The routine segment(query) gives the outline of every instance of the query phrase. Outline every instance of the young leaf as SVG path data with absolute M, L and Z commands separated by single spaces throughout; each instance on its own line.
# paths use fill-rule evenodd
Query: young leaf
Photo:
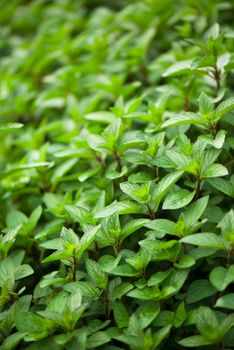
M 199 98 L 199 111 L 201 115 L 204 119 L 208 121 L 212 120 L 214 109 L 214 105 L 209 97 L 203 92 L 202 92 Z
M 94 240 L 96 237 L 101 227 L 101 225 L 99 225 L 92 227 L 88 225 L 84 227 L 85 232 L 81 238 L 80 241 L 80 247 L 76 255 L 79 261 L 84 252 Z

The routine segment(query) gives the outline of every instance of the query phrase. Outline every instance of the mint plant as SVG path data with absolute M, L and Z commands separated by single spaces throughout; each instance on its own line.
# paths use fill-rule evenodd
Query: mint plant
M 233 157 L 234 105 L 233 82 L 234 64 L 233 1 L 121 0 L 117 1 L 67 0 L 42 1 L 2 0 L 0 15 L 0 136 L 2 141 L 0 151 L 0 350 L 84 350 L 92 349 L 115 350 L 149 350 L 178 349 L 231 350 L 234 345 L 234 219 L 233 202 L 234 194 Z

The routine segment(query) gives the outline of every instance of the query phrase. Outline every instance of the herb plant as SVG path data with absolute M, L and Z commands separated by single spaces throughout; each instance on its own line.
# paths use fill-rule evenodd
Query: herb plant
M 234 54 L 233 1 L 118 0 L 51 0 L 2 0 L 0 15 L 0 138 L 0 350 L 84 350 L 88 349 L 119 350 L 194 349 L 231 350 L 234 346 L 234 212 L 232 208 L 234 195 L 233 155 L 234 141 Z

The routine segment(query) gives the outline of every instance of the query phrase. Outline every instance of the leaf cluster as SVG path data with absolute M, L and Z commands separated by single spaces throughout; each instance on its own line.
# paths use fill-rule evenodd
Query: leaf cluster
M 0 350 L 81 350 L 101 348 L 105 350 L 208 349 L 231 350 L 234 342 L 234 212 L 233 208 L 234 188 L 233 161 L 234 135 L 234 101 L 233 88 L 234 60 L 233 1 L 118 0 L 56 0 L 48 1 L 2 0 L 0 15 L 0 135 L 2 142 L 0 149 Z

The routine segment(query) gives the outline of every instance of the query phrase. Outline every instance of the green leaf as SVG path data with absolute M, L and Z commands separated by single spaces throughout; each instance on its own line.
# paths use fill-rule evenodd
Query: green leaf
M 60 237 L 63 244 L 64 242 L 65 244 L 65 246 L 74 245 L 78 248 L 80 243 L 79 238 L 72 229 L 68 229 L 64 227 L 63 227 L 61 231 Z
M 153 286 L 161 283 L 170 275 L 171 271 L 172 270 L 169 270 L 165 271 L 157 272 L 157 273 L 152 275 L 148 281 L 147 285 L 150 287 L 151 286 Z
M 195 347 L 200 347 L 212 344 L 213 343 L 204 337 L 205 336 L 199 335 L 194 335 L 196 336 L 191 336 L 183 339 L 178 342 L 181 346 L 188 347 L 197 348 Z
M 155 251 L 167 249 L 173 247 L 179 241 L 175 240 L 166 241 L 154 240 L 147 239 L 139 242 L 140 246 L 146 249 L 150 252 L 154 252 Z
M 210 233 L 196 233 L 198 234 L 193 234 L 185 237 L 180 240 L 182 242 L 187 243 L 198 246 L 203 247 L 211 248 L 215 248 L 219 249 L 226 250 L 226 247 L 225 242 L 222 237 L 217 235 L 218 234 Z
M 208 182 L 211 186 L 215 187 L 216 189 L 233 198 L 234 198 L 234 185 L 229 181 L 223 179 L 217 178 L 213 178 L 215 179 L 209 179 Z
M 219 342 L 220 341 L 219 322 L 214 311 L 208 307 L 204 306 L 201 306 L 198 310 L 196 317 L 196 326 L 198 330 L 205 338 L 209 340 L 213 343 L 215 344 Z
M 146 226 L 144 225 L 150 221 L 147 219 L 135 219 L 130 221 L 123 226 L 120 236 L 123 240 L 124 239 L 136 231 L 140 228 L 144 226 Z
M 217 226 L 217 227 L 221 228 L 221 231 L 224 237 L 228 239 L 229 238 L 231 238 L 234 232 L 234 210 L 232 209 L 224 215 L 222 219 Z M 232 243 L 232 238 L 231 241 Z
M 215 111 L 215 115 L 217 119 L 219 119 L 223 117 L 223 116 L 234 108 L 234 97 L 232 97 L 224 101 L 219 104 Z
M 46 263 L 55 261 L 69 258 L 71 257 L 71 252 L 69 251 L 58 251 L 53 253 L 49 256 L 42 260 L 42 263 Z
M 191 226 L 197 222 L 202 215 L 205 210 L 205 209 L 207 206 L 209 198 L 209 196 L 206 196 L 199 199 L 195 202 L 189 206 L 189 207 L 184 213 L 184 217 L 185 221 L 188 226 Z
M 152 199 L 153 203 L 157 203 L 153 205 L 156 209 L 158 204 L 165 195 L 169 190 L 179 179 L 183 174 L 183 171 L 176 171 L 169 174 L 162 178 L 156 186 L 154 192 L 153 190 Z
M 84 252 L 85 251 L 87 250 L 90 245 L 95 239 L 101 227 L 101 224 L 93 227 L 88 225 L 84 226 L 85 232 L 81 238 L 80 241 L 80 247 L 76 255 L 78 259 L 79 260 Z
M 100 331 L 100 332 L 95 333 L 88 337 L 87 344 L 87 349 L 95 349 L 100 346 L 109 342 L 111 339 L 107 333 L 105 332 Z
M 187 317 L 185 306 L 185 303 L 183 302 L 181 302 L 177 308 L 175 313 L 175 317 L 174 318 L 173 323 L 176 328 L 178 328 L 183 324 Z
M 120 254 L 115 258 L 114 256 L 110 255 L 104 255 L 99 259 L 99 263 L 103 271 L 108 272 L 106 273 L 111 273 L 113 269 L 117 267 L 120 260 L 121 260 L 122 256 Z
M 214 40 L 217 40 L 220 34 L 220 25 L 218 23 L 214 23 L 212 27 L 209 29 L 209 33 L 208 31 L 209 37 L 210 37 Z
M 42 214 L 42 208 L 40 205 L 34 209 L 29 218 L 29 225 L 33 226 L 31 227 L 36 227 L 37 224 Z
M 202 177 L 205 178 L 210 178 L 215 177 L 224 176 L 228 175 L 228 170 L 221 164 L 212 164 L 203 172 Z
M 225 267 L 219 266 L 215 267 L 211 272 L 209 276 L 210 283 L 219 291 L 224 291 L 230 283 L 234 282 L 234 265 L 232 265 L 227 269 L 223 268 Z
M 44 338 L 48 336 L 54 327 L 54 323 L 51 321 L 47 319 L 43 319 L 43 318 L 37 315 L 30 312 L 23 312 L 21 313 L 17 313 L 16 316 L 15 321 L 16 327 L 19 332 L 26 333 L 25 337 L 23 338 L 27 341 L 36 341 Z
M 176 167 L 181 169 L 185 168 L 189 165 L 190 161 L 190 159 L 187 155 L 183 154 L 182 153 L 175 150 L 169 150 L 166 152 L 166 156 L 174 163 L 174 166 L 172 167 Z
M 36 163 L 32 163 L 20 165 L 14 167 L 8 170 L 2 171 L 0 173 L 0 180 L 4 179 L 13 174 L 21 172 L 25 170 L 44 168 L 52 167 L 53 165 L 53 163 L 51 162 L 38 162 Z
M 93 349 L 112 350 L 175 350 L 187 346 L 196 349 L 232 348 L 234 336 L 234 317 L 232 297 L 234 256 L 234 213 L 232 209 L 234 195 L 233 152 L 234 103 L 233 84 L 234 59 L 233 48 L 234 34 L 231 23 L 232 1 L 191 0 L 177 2 L 170 0 L 117 1 L 97 0 L 60 0 L 50 1 L 2 0 L 0 16 L 0 133 L 2 140 L 0 151 L 0 350 L 16 349 L 35 350 L 80 350 Z
M 86 268 L 89 276 L 97 285 L 100 288 L 105 289 L 106 287 L 107 281 L 107 277 L 105 273 L 102 270 L 99 264 L 93 260 L 87 259 L 85 263 L 86 264 Z
M 150 199 L 149 193 L 150 195 L 150 189 L 151 183 L 145 183 L 141 185 L 125 182 L 120 184 L 120 187 L 123 192 L 129 196 L 134 200 L 140 203 L 148 203 Z
M 28 220 L 27 216 L 21 212 L 17 210 L 13 210 L 9 213 L 8 214 L 6 219 L 7 225 L 7 226 L 11 228 L 15 228 L 15 227 L 24 225 Z
M 84 182 L 91 177 L 92 177 L 100 172 L 101 168 L 100 166 L 97 166 L 93 168 L 86 171 L 87 172 L 83 172 L 78 176 L 78 180 L 81 182 Z
M 3 135 L 14 132 L 16 130 L 23 127 L 23 124 L 19 123 L 7 123 L 9 124 L 1 125 L 0 126 L 0 135 Z
M 194 197 L 195 193 L 195 191 L 191 192 L 182 189 L 180 190 L 179 190 L 174 193 L 168 195 L 165 200 L 162 208 L 166 210 L 178 209 L 183 207 L 190 203 Z
M 88 210 L 87 212 L 84 208 L 73 206 L 75 205 L 65 205 L 64 208 L 74 222 L 79 222 L 77 223 L 83 222 L 83 216 L 86 215 L 84 216 L 88 215 Z
M 138 317 L 141 328 L 144 329 L 150 325 L 159 314 L 160 312 L 160 308 L 158 305 L 153 302 L 149 302 L 149 303 L 141 305 L 137 310 L 136 313 L 137 317 Z
M 226 309 L 234 310 L 234 293 L 231 293 L 227 294 L 219 298 L 218 299 L 215 304 L 215 307 L 218 307 Z
M 142 289 L 135 289 L 130 291 L 127 295 L 132 298 L 143 300 L 152 300 L 156 299 L 156 300 L 160 299 L 161 294 L 158 288 L 153 287 L 151 288 L 146 287 Z
M 234 313 L 230 314 L 224 318 L 219 326 L 219 331 L 222 338 L 224 338 L 224 337 L 231 329 L 232 328 L 234 327 Z
M 226 131 L 222 130 L 219 130 L 216 135 L 215 138 L 211 135 L 203 135 L 199 136 L 199 140 L 201 140 L 205 142 L 206 143 L 211 145 L 217 149 L 221 149 L 223 146 L 225 141 Z
M 53 175 L 51 178 L 51 181 L 53 185 L 57 185 L 63 178 L 67 172 L 69 172 L 77 162 L 77 159 L 69 159 L 60 165 L 54 170 Z
M 119 299 L 124 295 L 128 293 L 133 287 L 134 286 L 130 283 L 126 282 L 121 282 L 123 283 L 118 284 L 113 290 L 110 296 L 111 300 L 114 300 Z
M 179 75 L 186 73 L 191 69 L 191 60 L 183 60 L 185 61 L 180 61 L 173 64 L 163 73 L 163 77 L 165 77 Z
M 125 264 L 121 265 L 120 265 L 112 269 L 109 273 L 111 273 L 118 276 L 131 277 L 140 275 L 139 274 L 139 272 L 134 269 L 134 268 L 129 265 Z
M 225 140 L 226 135 L 226 131 L 223 130 L 219 130 L 217 133 L 213 142 L 213 146 L 218 149 L 221 149 L 223 147 Z
M 186 295 L 186 301 L 188 304 L 195 303 L 206 298 L 215 294 L 216 292 L 215 288 L 214 288 L 210 285 L 209 281 L 202 279 L 192 282 Z
M 70 311 L 73 312 L 74 312 L 81 307 L 82 303 L 82 299 L 80 290 L 79 289 L 75 291 L 70 295 L 69 300 L 68 306 Z
M 199 103 L 199 109 L 200 113 L 205 120 L 212 120 L 212 118 L 214 110 L 214 105 L 209 97 L 203 92 L 202 92 L 198 99 Z
M 117 212 L 120 214 L 127 214 L 131 213 L 132 214 L 136 213 L 140 213 L 141 211 L 139 206 L 133 202 L 127 201 L 124 201 L 120 202 L 114 202 L 112 203 L 108 206 L 100 210 L 96 213 L 94 214 L 94 218 L 103 218 L 108 217 L 112 215 Z
M 63 286 L 64 290 L 69 291 L 67 292 L 73 293 L 79 290 L 81 294 L 81 296 L 87 298 L 85 297 L 94 298 L 99 297 L 101 293 L 100 289 L 98 289 L 93 283 L 82 281 L 78 281 L 80 282 L 71 282 Z
M 177 228 L 176 224 L 172 221 L 167 219 L 157 219 L 151 221 L 144 225 L 146 227 L 153 230 L 157 232 L 168 234 L 174 234 L 172 233 L 176 232 Z
M 114 122 L 115 120 L 116 119 L 114 114 L 110 112 L 106 111 L 98 111 L 90 113 L 89 113 L 84 116 L 84 118 L 90 121 L 94 121 L 99 123 L 108 124 Z
M 171 329 L 171 328 L 170 324 L 169 326 L 166 326 L 162 328 L 154 334 L 153 338 L 154 342 L 154 349 L 158 349 L 156 348 L 161 344 L 164 339 L 168 337 Z
M 28 276 L 34 273 L 34 272 L 31 266 L 26 264 L 22 265 L 21 265 L 16 268 L 14 274 L 15 280 L 18 280 Z
M 16 347 L 19 343 L 24 337 L 27 333 L 16 332 L 10 335 L 5 339 L 0 347 L 0 350 L 11 350 L 16 348 Z
M 192 256 L 188 255 L 184 255 L 180 260 L 179 262 L 174 264 L 174 266 L 181 269 L 185 269 L 190 267 L 194 265 L 195 265 L 196 261 Z
M 191 112 L 186 112 L 188 113 L 183 112 L 179 115 L 174 115 L 172 116 L 162 124 L 162 128 L 167 128 L 167 127 L 183 125 L 189 124 L 194 125 L 198 124 L 199 125 L 203 125 L 204 123 L 204 122 L 199 115 L 197 115 Z
M 115 301 L 112 307 L 113 307 L 114 317 L 115 321 L 118 326 L 118 328 L 124 328 L 128 326 L 129 320 L 129 316 L 127 311 L 124 305 L 124 304 L 117 300 L 118 301 Z

